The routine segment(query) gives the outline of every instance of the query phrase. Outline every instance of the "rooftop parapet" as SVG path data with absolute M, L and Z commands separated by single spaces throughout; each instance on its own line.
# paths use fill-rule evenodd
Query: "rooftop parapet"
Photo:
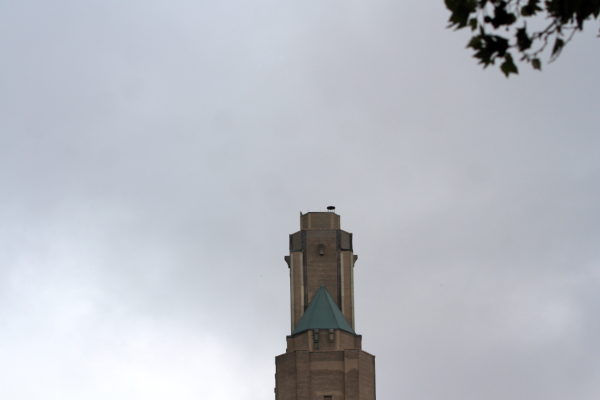
M 335 230 L 340 229 L 340 216 L 333 212 L 309 212 L 300 215 L 300 226 L 301 230 Z

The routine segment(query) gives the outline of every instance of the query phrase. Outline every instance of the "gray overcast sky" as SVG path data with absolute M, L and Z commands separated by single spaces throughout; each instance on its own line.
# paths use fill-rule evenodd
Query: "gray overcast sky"
M 345 229 L 355 234 L 357 326 L 366 350 L 376 355 L 378 399 L 422 400 L 595 400 L 600 398 L 600 139 L 598 133 L 600 51 L 595 27 L 576 37 L 558 60 L 540 73 L 527 70 L 507 81 L 497 70 L 482 70 L 464 48 L 469 33 L 445 30 L 448 14 L 441 1 L 169 1 L 0 1 L 0 399 L 22 400 L 273 399 L 274 356 L 285 351 L 285 336 L 289 331 L 287 235 L 298 229 L 298 213 L 337 205 Z

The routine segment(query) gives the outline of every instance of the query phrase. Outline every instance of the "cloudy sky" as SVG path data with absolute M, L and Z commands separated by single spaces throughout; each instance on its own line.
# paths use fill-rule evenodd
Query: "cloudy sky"
M 274 356 L 285 351 L 285 335 L 289 333 L 289 280 L 285 262 L 289 234 L 299 229 L 299 211 L 321 211 L 333 203 L 341 215 L 343 228 L 354 233 L 356 254 L 356 318 L 364 349 L 376 355 L 378 399 L 443 400 L 594 400 L 600 397 L 600 141 L 599 128 L 600 45 L 596 26 L 577 36 L 555 63 L 507 80 L 496 69 L 482 70 L 464 48 L 468 33 L 445 30 L 448 14 L 441 1 L 211 1 L 19 0 L 0 3 L 0 398 L 15 400 L 273 399 Z

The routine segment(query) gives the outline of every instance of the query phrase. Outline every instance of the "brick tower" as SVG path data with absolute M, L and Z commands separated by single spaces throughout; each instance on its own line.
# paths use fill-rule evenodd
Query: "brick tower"
M 300 216 L 300 231 L 290 235 L 290 255 L 285 257 L 290 273 L 291 333 L 287 338 L 286 352 L 276 357 L 276 378 L 275 400 L 375 400 L 375 369 L 374 356 L 361 350 L 361 336 L 355 334 L 353 269 L 358 256 L 353 254 L 352 234 L 340 229 L 340 216 L 333 212 L 309 212 Z

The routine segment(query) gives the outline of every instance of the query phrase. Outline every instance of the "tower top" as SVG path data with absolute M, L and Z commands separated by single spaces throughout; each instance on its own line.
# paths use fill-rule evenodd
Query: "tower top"
M 340 216 L 334 212 L 328 211 L 330 212 L 309 212 L 300 215 L 300 226 L 301 230 L 335 230 L 340 229 Z
M 357 258 L 353 250 L 353 234 L 341 229 L 340 217 L 332 205 L 321 212 L 300 213 L 300 230 L 289 235 L 289 254 L 284 257 L 289 270 L 290 282 L 290 302 L 291 326 L 290 333 L 286 338 L 286 352 L 276 358 L 275 400 L 375 400 L 375 363 L 374 356 L 362 350 L 362 336 L 355 332 L 354 301 L 354 269 Z

